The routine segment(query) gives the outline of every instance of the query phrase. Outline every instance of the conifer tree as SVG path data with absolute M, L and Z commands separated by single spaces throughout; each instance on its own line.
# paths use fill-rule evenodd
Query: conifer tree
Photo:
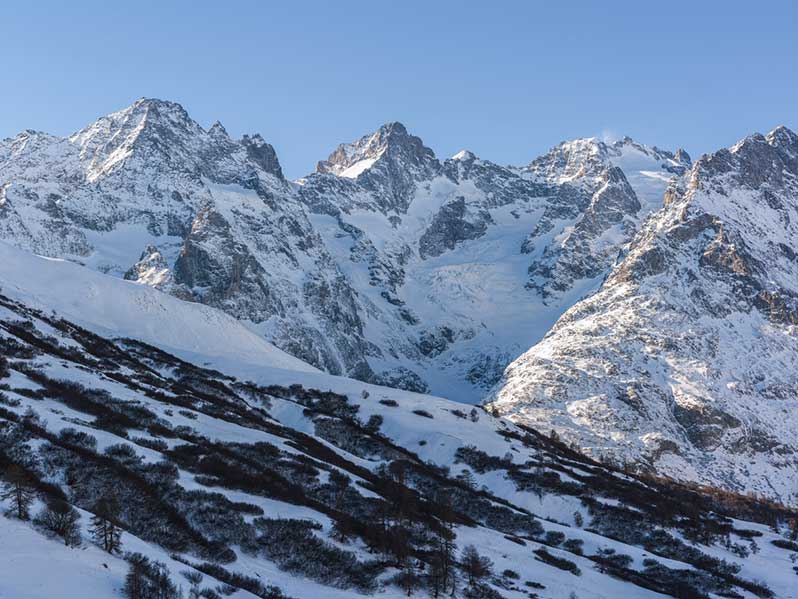
M 90 531 L 96 543 L 108 553 L 118 553 L 121 549 L 121 529 L 119 525 L 119 506 L 114 496 L 102 497 L 95 505 L 93 509 L 94 515 L 91 519 L 91 524 Z
M 476 586 L 480 581 L 491 573 L 493 564 L 489 558 L 480 555 L 474 545 L 468 545 L 463 551 L 461 562 L 462 567 L 468 578 L 469 584 L 472 587 Z
M 13 511 L 20 520 L 28 520 L 30 517 L 30 506 L 35 498 L 35 488 L 34 481 L 28 473 L 16 464 L 12 464 L 8 469 L 4 477 L 3 487 L 0 493 L 0 499 L 5 500 L 10 500 Z

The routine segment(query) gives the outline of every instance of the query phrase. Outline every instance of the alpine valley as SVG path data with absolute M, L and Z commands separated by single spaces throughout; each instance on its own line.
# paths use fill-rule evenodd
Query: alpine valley
M 177 103 L 143 98 L 65 138 L 29 130 L 0 142 L 0 463 L 5 474 L 4 508 L 16 506 L 0 523 L 0 536 L 19 549 L 0 561 L 0 598 L 116 597 L 135 580 L 143 599 L 191 598 L 425 596 L 566 598 L 571 597 L 798 597 L 798 135 L 782 127 L 692 161 L 684 150 L 589 138 L 566 141 L 523 166 L 501 166 L 466 150 L 443 160 L 397 121 L 337 148 L 302 180 L 286 180 L 274 148 L 256 133 L 234 140 L 218 122 L 205 130 Z M 100 525 L 117 529 L 119 546 L 96 540 Z M 35 585 L 16 583 L 25 571 L 51 571 Z

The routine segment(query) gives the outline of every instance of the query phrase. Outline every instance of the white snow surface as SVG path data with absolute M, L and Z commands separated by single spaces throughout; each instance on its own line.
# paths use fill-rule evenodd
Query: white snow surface
M 151 344 L 178 355 L 202 356 L 203 362 L 238 363 L 256 368 L 263 367 L 280 368 L 310 372 L 316 369 L 278 349 L 235 319 L 220 311 L 200 304 L 183 301 L 152 288 L 99 273 L 68 261 L 39 257 L 0 241 L 0 292 L 14 299 L 21 299 L 46 311 L 50 311 L 102 335 L 116 337 L 129 337 Z

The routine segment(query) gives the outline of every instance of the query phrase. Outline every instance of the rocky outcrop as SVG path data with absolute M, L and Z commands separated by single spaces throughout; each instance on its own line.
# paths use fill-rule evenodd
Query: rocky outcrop
M 492 219 L 489 212 L 485 210 L 480 210 L 473 213 L 468 210 L 464 196 L 459 196 L 452 201 L 448 202 L 435 214 L 429 227 L 424 231 L 419 239 L 419 255 L 422 259 L 439 256 L 449 250 L 453 250 L 458 242 L 476 239 L 484 235 Z
M 164 288 L 170 285 L 173 281 L 172 274 L 168 264 L 159 250 L 154 245 L 147 245 L 144 249 L 138 262 L 131 267 L 124 275 L 124 279 L 133 281 L 151 286 L 157 288 Z

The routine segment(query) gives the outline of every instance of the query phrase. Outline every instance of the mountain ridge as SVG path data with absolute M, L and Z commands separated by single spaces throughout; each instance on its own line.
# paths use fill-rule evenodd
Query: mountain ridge
M 178 297 L 212 305 L 253 324 L 270 341 L 322 369 L 422 391 L 452 389 L 453 395 L 476 402 L 496 379 L 501 368 L 540 337 L 568 302 L 563 295 L 584 293 L 604 273 L 619 242 L 625 240 L 640 208 L 627 187 L 624 201 L 604 190 L 604 201 L 590 202 L 600 185 L 560 183 L 518 168 L 502 167 L 469 153 L 442 161 L 401 123 L 391 122 L 352 143 L 341 145 L 310 175 L 294 184 L 285 180 L 274 149 L 257 134 L 232 140 L 219 122 L 204 130 L 175 102 L 144 98 L 63 139 L 42 134 L 0 144 L 0 182 L 3 198 L 0 238 L 41 254 L 75 260 L 99 270 L 155 286 Z M 513 290 L 519 301 L 505 303 L 506 316 L 533 311 L 542 303 L 549 304 L 542 322 L 516 335 L 509 324 L 475 318 L 473 303 L 488 291 L 477 272 L 504 271 L 495 284 Z M 610 176 L 609 151 L 602 145 L 602 158 L 593 162 L 591 177 L 605 177 L 604 186 L 622 186 L 623 175 Z M 562 243 L 551 238 L 569 225 L 563 219 L 584 223 Z M 437 280 L 450 295 L 432 299 L 433 315 L 427 285 Z M 549 225 L 532 236 L 538 210 L 548 210 Z M 652 152 L 646 165 L 661 168 Z M 509 259 L 510 269 L 489 266 Z M 559 298 L 539 300 L 538 292 Z M 479 244 L 490 237 L 487 253 Z

